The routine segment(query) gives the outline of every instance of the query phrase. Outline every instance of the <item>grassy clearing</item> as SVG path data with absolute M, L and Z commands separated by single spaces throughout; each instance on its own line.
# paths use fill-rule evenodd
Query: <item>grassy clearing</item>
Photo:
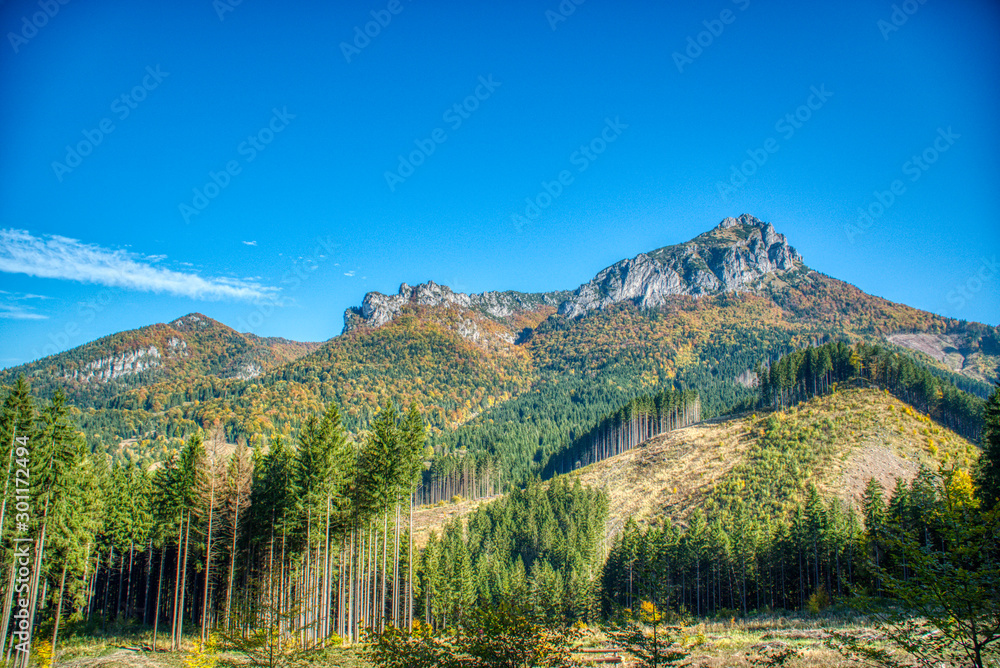
M 858 618 L 835 612 L 812 616 L 757 615 L 743 619 L 708 619 L 684 626 L 685 644 L 690 654 L 688 665 L 697 668 L 740 668 L 754 666 L 753 659 L 767 648 L 791 647 L 800 654 L 785 665 L 793 668 L 809 668 L 817 666 L 847 666 L 852 664 L 824 644 L 825 629 L 854 630 L 866 628 Z M 153 635 L 150 630 L 124 630 L 97 637 L 74 635 L 61 645 L 56 665 L 65 668 L 188 668 L 187 660 L 196 645 L 197 635 L 186 637 L 183 652 L 147 651 Z M 311 654 L 303 665 L 319 668 L 372 668 L 362 657 L 359 647 L 331 648 Z M 593 647 L 606 645 L 607 637 L 599 628 L 585 629 L 580 645 Z M 244 661 L 238 654 L 222 651 L 217 656 L 219 666 L 240 665 Z
M 835 495 L 850 505 L 860 499 L 869 478 L 876 477 L 887 491 L 892 489 L 898 477 L 909 483 L 923 464 L 936 470 L 940 464 L 969 468 L 979 451 L 971 442 L 941 426 L 884 391 L 872 389 L 844 389 L 825 396 L 816 397 L 786 411 L 774 414 L 794 439 L 808 445 L 817 455 L 811 468 L 802 471 L 803 481 L 812 481 L 825 496 Z M 610 499 L 609 534 L 615 533 L 629 516 L 641 523 L 655 523 L 664 516 L 683 521 L 694 507 L 702 505 L 714 487 L 740 464 L 748 450 L 764 435 L 764 423 L 770 412 L 709 421 L 653 438 L 640 447 L 573 472 L 583 483 L 606 491 Z

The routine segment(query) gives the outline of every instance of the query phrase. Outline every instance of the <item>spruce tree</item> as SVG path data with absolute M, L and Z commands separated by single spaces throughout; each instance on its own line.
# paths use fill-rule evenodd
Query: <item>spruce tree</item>
M 984 408 L 981 441 L 982 452 L 978 461 L 975 473 L 975 481 L 977 489 L 977 495 L 984 508 L 993 508 L 1000 500 L 1000 382 L 989 396 Z

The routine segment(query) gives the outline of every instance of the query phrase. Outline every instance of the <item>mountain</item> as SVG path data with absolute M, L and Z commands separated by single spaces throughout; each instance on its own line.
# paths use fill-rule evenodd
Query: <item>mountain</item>
M 48 394 L 59 387 L 79 406 L 96 405 L 124 392 L 165 381 L 189 380 L 206 376 L 247 380 L 295 359 L 317 348 L 319 343 L 302 343 L 275 337 L 267 338 L 241 333 L 200 313 L 191 313 L 166 324 L 161 323 L 104 337 L 70 350 L 0 372 L 0 383 L 11 384 L 22 372 L 40 394 Z
M 559 306 L 559 314 L 568 317 L 579 317 L 593 310 L 628 300 L 643 308 L 663 306 L 672 295 L 698 296 L 741 291 L 757 292 L 767 279 L 783 276 L 803 267 L 802 258 L 772 226 L 744 213 L 739 218 L 726 218 L 716 228 L 685 243 L 666 247 L 619 262 L 601 271 L 595 278 L 581 286 Z
M 575 290 L 540 293 L 499 292 L 465 295 L 433 282 L 401 286 L 396 294 L 368 293 L 360 306 L 346 311 L 343 333 L 321 344 L 302 344 L 241 334 L 200 314 L 107 337 L 61 354 L 2 372 L 0 382 L 9 383 L 22 371 L 41 395 L 64 385 L 83 412 L 80 417 L 93 448 L 117 451 L 123 438 L 149 442 L 140 459 L 167 455 L 184 433 L 219 421 L 230 441 L 264 442 L 274 434 L 293 434 L 305 416 L 336 401 L 351 432 L 362 432 L 386 401 L 418 405 L 428 423 L 434 476 L 461 469 L 501 471 L 512 482 L 540 471 L 548 459 L 601 418 L 635 397 L 674 387 L 697 389 L 704 418 L 719 415 L 754 400 L 755 365 L 804 346 L 834 340 L 897 346 L 963 389 L 984 395 L 998 375 L 997 328 L 954 320 L 869 295 L 852 285 L 812 270 L 775 227 L 746 214 L 728 219 L 691 241 L 650 251 L 612 265 Z M 937 354 L 927 341 L 960 346 L 961 365 L 953 353 Z

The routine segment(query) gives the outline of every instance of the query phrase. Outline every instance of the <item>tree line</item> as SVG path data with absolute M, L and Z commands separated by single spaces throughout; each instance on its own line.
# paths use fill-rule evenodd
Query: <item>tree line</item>
M 832 342 L 818 346 L 810 346 L 785 355 L 767 365 L 761 364 L 756 368 L 762 405 L 779 410 L 828 391 L 833 384 L 857 379 L 862 385 L 885 389 L 947 427 L 973 441 L 980 439 L 984 400 L 957 387 L 906 355 L 879 346 L 861 343 L 851 346 L 843 342 Z
M 654 436 L 691 425 L 701 420 L 701 405 L 698 393 L 691 390 L 676 390 L 668 389 L 656 394 L 633 399 L 617 410 L 599 421 L 594 427 L 571 443 L 568 448 L 551 457 L 543 473 L 543 477 L 566 473 L 586 465 L 609 458 L 638 446 Z
M 425 449 L 424 422 L 414 406 L 402 414 L 388 403 L 357 443 L 344 433 L 336 404 L 306 419 L 294 439 L 277 436 L 264 448 L 228 444 L 219 428 L 191 435 L 178 453 L 160 467 L 112 466 L 105 455 L 87 453 L 84 438 L 70 418 L 63 396 L 58 391 L 52 401 L 38 407 L 23 378 L 4 392 L 0 421 L 7 488 L 0 514 L 4 606 L 2 635 L 6 656 L 16 649 L 21 622 L 16 619 L 20 568 L 15 549 L 30 535 L 32 551 L 30 627 L 54 618 L 53 646 L 65 621 L 102 626 L 121 620 L 151 625 L 155 645 L 179 648 L 182 636 L 194 629 L 204 640 L 212 629 L 242 637 L 279 638 L 282 644 L 309 648 L 335 635 L 359 640 L 364 629 L 411 625 L 413 619 L 412 512 Z M 31 469 L 30 505 L 15 505 L 13 469 L 22 461 Z

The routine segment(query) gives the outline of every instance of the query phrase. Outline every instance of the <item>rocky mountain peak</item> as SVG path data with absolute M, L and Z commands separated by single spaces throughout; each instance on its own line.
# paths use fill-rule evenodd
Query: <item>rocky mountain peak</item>
M 402 283 L 397 294 L 388 295 L 377 292 L 370 292 L 366 294 L 360 308 L 348 309 L 345 313 L 344 333 L 359 326 L 378 327 L 388 323 L 401 313 L 405 305 L 433 306 L 454 306 L 465 309 L 478 311 L 482 315 L 499 321 L 521 312 L 532 310 L 543 304 L 558 305 L 560 296 L 566 293 L 547 293 L 533 294 L 510 291 L 490 291 L 479 294 L 469 294 L 453 291 L 450 287 L 428 281 L 412 287 L 406 283 Z
M 170 322 L 169 326 L 178 331 L 194 331 L 208 329 L 221 324 L 216 321 L 200 313 L 195 312 L 185 315 Z
M 664 304 L 669 297 L 675 295 L 697 296 L 739 291 L 755 291 L 766 277 L 785 273 L 802 265 L 802 258 L 771 225 L 748 214 L 734 218 L 728 216 L 713 229 L 688 242 L 663 248 L 618 262 L 599 273 L 595 278 L 581 286 L 559 307 L 559 313 L 567 317 L 578 317 L 590 311 L 625 301 L 631 301 L 642 307 L 655 307 Z

